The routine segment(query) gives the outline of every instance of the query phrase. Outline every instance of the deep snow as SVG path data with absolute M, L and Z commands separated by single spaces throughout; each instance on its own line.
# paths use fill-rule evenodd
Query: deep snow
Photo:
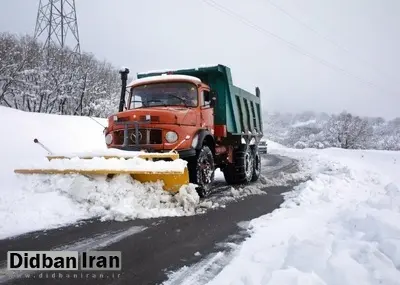
M 38 145 L 33 143 L 34 138 L 37 138 L 54 152 L 61 151 L 88 150 L 95 148 L 104 148 L 103 128 L 90 118 L 81 118 L 70 116 L 61 116 L 44 114 L 28 113 L 0 106 L 0 119 L 3 123 L 3 128 L 5 136 L 0 142 L 0 154 L 1 158 L 0 169 L 0 181 L 2 181 L 0 189 L 0 238 L 4 238 L 9 236 L 47 227 L 68 223 L 88 216 L 70 199 L 55 191 L 45 192 L 35 192 L 31 189 L 24 190 L 13 171 L 24 163 L 30 163 L 43 160 L 47 152 Z M 105 124 L 106 120 L 99 120 L 100 123 Z
M 244 187 L 237 190 L 233 188 L 226 192 L 223 200 L 213 199 L 200 200 L 193 184 L 182 187 L 177 195 L 172 195 L 162 189 L 162 182 L 140 183 L 127 175 L 116 176 L 110 181 L 103 177 L 89 178 L 77 175 L 29 175 L 15 174 L 14 169 L 34 167 L 63 169 L 76 168 L 87 169 L 100 168 L 105 169 L 120 168 L 132 170 L 144 170 L 183 171 L 186 162 L 178 159 L 172 162 L 159 161 L 152 163 L 134 156 L 141 153 L 107 149 L 104 140 L 103 130 L 107 119 L 71 116 L 64 116 L 24 112 L 0 106 L 0 120 L 11 123 L 5 126 L 6 139 L 0 140 L 0 177 L 2 184 L 0 191 L 0 239 L 32 231 L 58 227 L 84 219 L 98 217 L 104 220 L 110 219 L 119 221 L 140 218 L 191 215 L 204 213 L 208 208 L 224 207 L 224 203 L 230 202 L 248 195 L 265 194 L 255 187 Z M 32 141 L 37 138 L 55 155 L 70 156 L 71 160 L 46 160 L 47 151 Z M 77 162 L 76 156 L 98 156 L 100 155 L 120 155 L 128 159 L 110 159 L 96 158 Z M 216 180 L 224 180 L 222 173 L 217 169 Z
M 121 220 L 151 217 L 185 215 L 195 214 L 199 199 L 193 185 L 184 186 L 179 193 L 173 196 L 162 190 L 162 182 L 140 184 L 127 175 L 116 176 L 111 183 L 104 178 L 96 178 L 90 181 L 86 177 L 75 175 L 52 175 L 44 176 L 15 174 L 13 169 L 34 166 L 49 166 L 59 168 L 76 167 L 76 158 L 66 162 L 55 160 L 48 162 L 45 157 L 49 153 L 33 141 L 35 137 L 55 154 L 115 154 L 116 150 L 110 151 L 105 147 L 103 129 L 107 122 L 103 119 L 85 117 L 63 116 L 24 112 L 0 106 L 0 121 L 11 123 L 4 125 L 6 137 L 0 140 L 0 177 L 2 184 L 0 191 L 0 239 L 36 230 L 55 227 L 75 222 L 81 219 L 96 217 L 107 219 Z M 90 168 L 96 160 L 96 165 L 104 168 L 117 167 L 148 170 L 153 169 L 181 171 L 186 163 L 180 159 L 168 164 L 160 160 L 153 164 L 138 158 L 128 159 L 106 159 L 96 158 L 92 161 L 84 161 L 82 168 Z
M 198 275 L 185 277 L 186 281 L 179 284 L 289 284 L 330 284 L 334 285 L 361 284 L 400 284 L 400 153 L 387 151 L 327 149 L 323 150 L 310 149 L 298 150 L 290 149 L 270 141 L 268 145 L 269 152 L 299 159 L 301 172 L 288 175 L 295 179 L 310 178 L 285 195 L 285 203 L 272 213 L 252 220 L 247 228 L 251 235 L 242 245 L 233 247 L 236 251 L 229 257 L 221 252 L 205 258 L 201 263 L 193 266 Z M 91 181 L 81 176 L 47 177 L 15 176 L 12 170 L 26 163 L 35 163 L 43 159 L 47 152 L 31 142 L 36 136 L 54 152 L 82 152 L 105 151 L 103 127 L 89 118 L 26 113 L 0 106 L 0 120 L 11 123 L 5 125 L 6 139 L 0 140 L 0 178 L 3 183 L 0 189 L 0 239 L 33 230 L 59 226 L 92 216 L 120 220 L 161 216 L 194 214 L 200 205 L 198 196 L 192 186 L 183 187 L 178 195 L 172 196 L 162 190 L 159 183 L 140 184 L 126 176 L 119 176 L 111 183 L 99 178 Z M 280 176 L 268 183 L 280 183 Z M 223 179 L 217 170 L 217 180 Z M 96 119 L 104 125 L 106 120 Z M 191 271 L 183 268 L 189 275 Z
M 183 268 L 171 274 L 171 279 L 166 284 L 190 284 L 328 284 L 336 285 L 365 284 L 400 284 L 400 152 L 332 149 L 320 150 L 311 149 L 299 150 L 289 149 L 269 141 L 270 152 L 299 159 L 302 173 L 312 179 L 297 186 L 295 190 L 286 194 L 284 203 L 279 209 L 251 221 L 248 230 L 252 234 L 230 257 L 220 251 L 218 261 L 215 254 L 202 261 L 204 268 L 194 265 L 194 276 L 191 269 Z M 188 273 L 187 278 L 182 279 L 182 273 Z M 228 264 L 222 263 L 224 259 L 230 259 Z M 206 281 L 204 276 L 210 276 Z

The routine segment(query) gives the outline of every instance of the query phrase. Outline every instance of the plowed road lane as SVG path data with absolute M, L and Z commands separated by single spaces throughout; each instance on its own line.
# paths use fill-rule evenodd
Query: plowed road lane
M 67 278 L 66 274 L 75 272 L 63 272 L 63 278 L 56 272 L 56 278 L 52 278 L 53 271 L 49 272 L 46 279 L 46 272 L 32 274 L 29 278 L 13 275 L 2 269 L 0 279 L 5 284 L 159 284 L 166 280 L 168 271 L 175 270 L 201 261 L 206 255 L 225 249 L 218 246 L 230 240 L 238 244 L 246 237 L 245 232 L 237 225 L 268 213 L 279 207 L 283 200 L 282 193 L 290 191 L 292 187 L 286 186 L 262 187 L 268 195 L 251 195 L 236 201 L 232 201 L 226 204 L 225 208 L 208 209 L 206 213 L 194 216 L 159 218 L 123 222 L 90 220 L 75 225 L 52 230 L 31 233 L 14 238 L 0 241 L 0 267 L 5 268 L 7 251 L 14 250 L 77 250 L 82 251 L 91 249 L 122 251 L 122 271 L 117 272 L 105 279 L 81 277 L 82 270 L 78 272 L 78 278 Z M 264 159 L 263 172 L 264 177 L 272 176 L 281 171 L 293 171 L 295 163 L 288 158 L 269 155 Z M 211 200 L 218 201 L 230 187 L 219 182 Z M 201 255 L 195 254 L 198 251 Z

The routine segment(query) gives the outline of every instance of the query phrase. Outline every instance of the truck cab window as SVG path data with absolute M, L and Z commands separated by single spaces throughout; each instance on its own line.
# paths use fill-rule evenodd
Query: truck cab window
M 165 83 L 153 83 L 144 85 L 140 85 L 132 88 L 130 97 L 131 101 L 130 109 L 133 109 L 145 107 L 174 106 L 191 107 L 196 107 L 198 103 L 197 97 L 198 95 L 197 87 L 194 84 L 186 82 L 167 82 Z
M 139 96 L 136 95 L 132 96 L 132 100 L 131 102 L 132 108 L 139 108 L 143 107 L 142 100 L 143 99 Z
M 203 106 L 208 107 L 210 106 L 211 99 L 210 98 L 210 92 L 208 91 L 203 91 Z

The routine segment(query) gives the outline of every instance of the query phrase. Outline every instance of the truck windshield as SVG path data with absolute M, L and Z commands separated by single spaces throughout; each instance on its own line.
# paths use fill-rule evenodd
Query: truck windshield
M 138 86 L 131 89 L 130 100 L 130 105 L 129 109 L 133 109 L 137 108 L 159 106 L 175 106 L 196 107 L 198 104 L 197 88 L 194 84 L 187 82 L 168 82 L 166 83 L 154 83 L 143 85 Z

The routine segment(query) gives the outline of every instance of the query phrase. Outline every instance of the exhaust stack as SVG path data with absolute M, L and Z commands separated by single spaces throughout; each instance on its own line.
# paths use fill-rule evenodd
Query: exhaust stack
M 124 68 L 119 71 L 119 72 L 121 75 L 121 79 L 122 83 L 121 88 L 121 94 L 119 108 L 119 112 L 121 112 L 124 110 L 125 102 L 125 97 L 127 82 L 127 78 L 129 73 L 129 69 L 128 68 Z

